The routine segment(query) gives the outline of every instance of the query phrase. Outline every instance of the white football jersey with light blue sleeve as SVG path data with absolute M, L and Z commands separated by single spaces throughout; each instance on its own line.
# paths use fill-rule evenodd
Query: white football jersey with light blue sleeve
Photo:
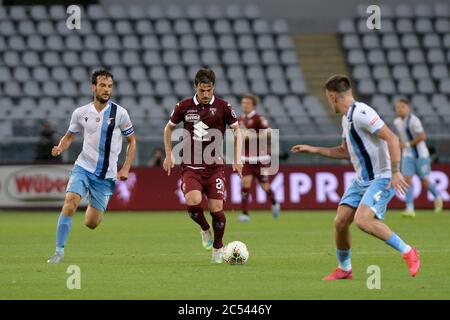
M 345 138 L 351 161 L 357 174 L 357 180 L 363 184 L 378 178 L 391 178 L 391 163 L 387 142 L 377 136 L 377 131 L 384 126 L 384 122 L 373 108 L 361 102 L 355 102 L 349 109 L 347 115 L 342 117 L 343 138 Z
M 82 150 L 77 159 L 75 164 L 103 179 L 117 179 L 117 167 L 118 157 L 122 148 L 122 137 L 128 137 L 134 133 L 134 129 L 127 110 L 115 103 L 110 101 L 106 107 L 100 112 L 97 111 L 93 102 L 78 108 L 73 112 L 68 131 L 75 134 L 83 131 L 83 145 Z

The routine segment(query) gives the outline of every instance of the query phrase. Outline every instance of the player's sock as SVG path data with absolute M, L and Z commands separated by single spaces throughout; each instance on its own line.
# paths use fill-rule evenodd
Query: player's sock
M 336 253 L 338 260 L 339 264 L 339 268 L 345 271 L 349 271 L 352 269 L 351 262 L 351 249 L 344 250 L 338 249 L 336 249 Z
M 413 191 L 413 190 L 412 186 L 409 186 L 405 196 L 406 200 L 406 206 L 407 210 L 412 211 L 414 211 Z
M 389 239 L 385 241 L 385 243 L 403 254 L 408 252 L 411 250 L 411 246 L 410 246 L 403 241 L 399 236 L 394 233 L 393 233 Z
M 203 208 L 199 205 L 196 205 L 192 206 L 188 206 L 188 211 L 189 215 L 193 221 L 200 225 L 201 229 L 204 231 L 209 230 L 210 226 L 206 219 L 204 215 Z
M 246 188 L 242 187 L 242 208 L 243 214 L 248 215 L 248 202 L 249 192 L 249 188 Z
M 272 205 L 275 205 L 277 203 L 275 199 L 274 193 L 273 193 L 272 189 L 269 188 L 269 189 L 266 193 L 268 197 L 271 202 Z
M 225 229 L 226 221 L 225 215 L 223 210 L 222 210 L 218 212 L 211 212 L 212 219 L 213 221 L 214 241 L 213 246 L 215 249 L 219 249 L 223 247 L 223 242 L 222 242 Z
M 56 238 L 56 252 L 60 254 L 64 254 L 64 249 L 67 239 L 69 233 L 71 228 L 72 222 L 72 216 L 66 216 L 61 212 L 60 216 L 59 217 L 57 225 Z
M 428 191 L 430 191 L 433 195 L 435 199 L 439 197 L 439 195 L 436 189 L 435 184 L 433 184 L 430 182 L 428 186 Z

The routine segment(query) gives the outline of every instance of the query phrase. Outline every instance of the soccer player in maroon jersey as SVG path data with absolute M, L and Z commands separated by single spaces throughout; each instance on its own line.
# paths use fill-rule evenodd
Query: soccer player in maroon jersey
M 238 217 L 239 221 L 245 222 L 250 220 L 248 208 L 248 201 L 249 193 L 254 177 L 257 179 L 261 187 L 267 194 L 272 206 L 271 206 L 273 217 L 277 218 L 280 213 L 280 205 L 275 199 L 274 194 L 270 187 L 269 178 L 266 168 L 270 166 L 260 162 L 266 160 L 265 163 L 270 160 L 270 151 L 268 146 L 263 146 L 258 140 L 262 134 L 268 135 L 266 141 L 269 141 L 271 134 L 271 130 L 266 119 L 261 115 L 256 112 L 256 107 L 260 99 L 255 95 L 249 93 L 242 96 L 241 104 L 243 115 L 239 118 L 239 122 L 245 142 L 242 159 L 244 164 L 242 172 L 243 177 L 241 181 L 242 199 L 242 209 L 243 213 Z M 253 144 L 253 148 L 249 145 Z
M 242 165 L 240 160 L 241 152 L 241 134 L 236 114 L 229 103 L 219 98 L 214 96 L 215 74 L 211 69 L 202 68 L 196 74 L 194 84 L 195 96 L 179 102 L 172 113 L 169 121 L 164 130 L 164 140 L 166 157 L 163 164 L 164 170 L 170 175 L 175 162 L 172 152 L 172 134 L 177 123 L 183 122 L 184 131 L 182 135 L 183 139 L 182 158 L 181 166 L 182 170 L 182 190 L 185 196 L 189 216 L 201 227 L 202 244 L 206 250 L 212 249 L 212 263 L 223 263 L 223 238 L 226 221 L 223 206 L 225 195 L 225 185 L 224 162 L 222 151 L 223 136 L 227 125 L 232 128 L 234 135 L 234 155 L 233 168 L 242 178 Z M 210 226 L 204 215 L 201 203 L 203 194 L 208 198 L 208 204 L 211 216 L 214 235 L 213 242 Z

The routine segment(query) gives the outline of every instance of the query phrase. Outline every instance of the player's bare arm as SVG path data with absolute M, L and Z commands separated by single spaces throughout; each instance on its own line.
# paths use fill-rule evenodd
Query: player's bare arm
M 118 175 L 118 179 L 123 181 L 128 179 L 128 177 L 129 171 L 134 160 L 136 152 L 136 146 L 137 144 L 135 134 L 133 134 L 127 137 L 127 146 L 126 157 L 123 165 L 121 169 L 119 170 Z
M 175 163 L 174 158 L 172 152 L 172 140 L 171 140 L 174 127 L 171 123 L 169 123 L 165 126 L 164 131 L 164 140 L 165 152 L 166 156 L 164 160 L 163 165 L 164 170 L 168 173 L 169 177 L 171 173 L 171 170 L 174 166 Z
M 387 143 L 390 156 L 391 160 L 391 165 L 392 175 L 391 184 L 387 187 L 393 186 L 397 193 L 401 194 L 405 194 L 408 188 L 408 184 L 402 174 L 400 168 L 401 154 L 399 144 L 399 140 L 398 136 L 391 131 L 388 126 L 384 125 L 377 133 L 378 137 L 386 141 Z
M 243 166 L 241 158 L 242 148 L 242 143 L 243 139 L 241 130 L 239 126 L 240 125 L 236 125 L 231 127 L 233 131 L 234 137 L 234 160 L 232 165 L 233 169 L 233 171 L 236 171 L 242 179 L 242 170 Z
M 69 148 L 74 139 L 74 134 L 72 134 L 69 130 L 60 140 L 58 145 L 53 147 L 51 152 L 52 156 L 56 157 Z
M 418 134 L 413 140 L 406 142 L 401 141 L 400 144 L 400 148 L 411 147 L 413 147 L 420 143 L 420 142 L 425 141 L 426 141 L 426 135 L 423 131 L 422 133 Z
M 331 147 L 319 147 L 301 144 L 293 146 L 291 149 L 291 152 L 296 153 L 305 153 L 318 154 L 325 157 L 339 159 L 350 159 L 350 157 L 345 140 L 342 140 L 341 146 Z

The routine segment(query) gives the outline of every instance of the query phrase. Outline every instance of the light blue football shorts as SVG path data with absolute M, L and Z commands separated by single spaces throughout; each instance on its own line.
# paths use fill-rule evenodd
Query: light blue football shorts
M 104 179 L 100 178 L 77 165 L 75 165 L 71 172 L 71 174 L 66 191 L 75 193 L 79 195 L 83 198 L 88 194 L 89 198 L 89 204 L 96 209 L 102 212 L 105 212 L 110 198 L 113 194 L 115 189 L 115 181 L 111 179 Z
M 431 161 L 429 157 L 425 158 L 416 158 L 408 156 L 402 158 L 402 164 L 401 162 L 402 168 L 402 174 L 405 176 L 411 176 L 415 174 L 416 174 L 420 177 L 419 178 L 423 179 L 428 177 L 431 171 Z
M 345 192 L 339 204 L 340 205 L 344 204 L 356 209 L 361 203 L 371 208 L 375 214 L 375 217 L 380 220 L 383 220 L 389 202 L 395 194 L 395 189 L 391 186 L 388 190 L 387 187 L 390 182 L 390 178 L 380 178 L 372 180 L 369 184 L 361 184 L 355 179 Z

